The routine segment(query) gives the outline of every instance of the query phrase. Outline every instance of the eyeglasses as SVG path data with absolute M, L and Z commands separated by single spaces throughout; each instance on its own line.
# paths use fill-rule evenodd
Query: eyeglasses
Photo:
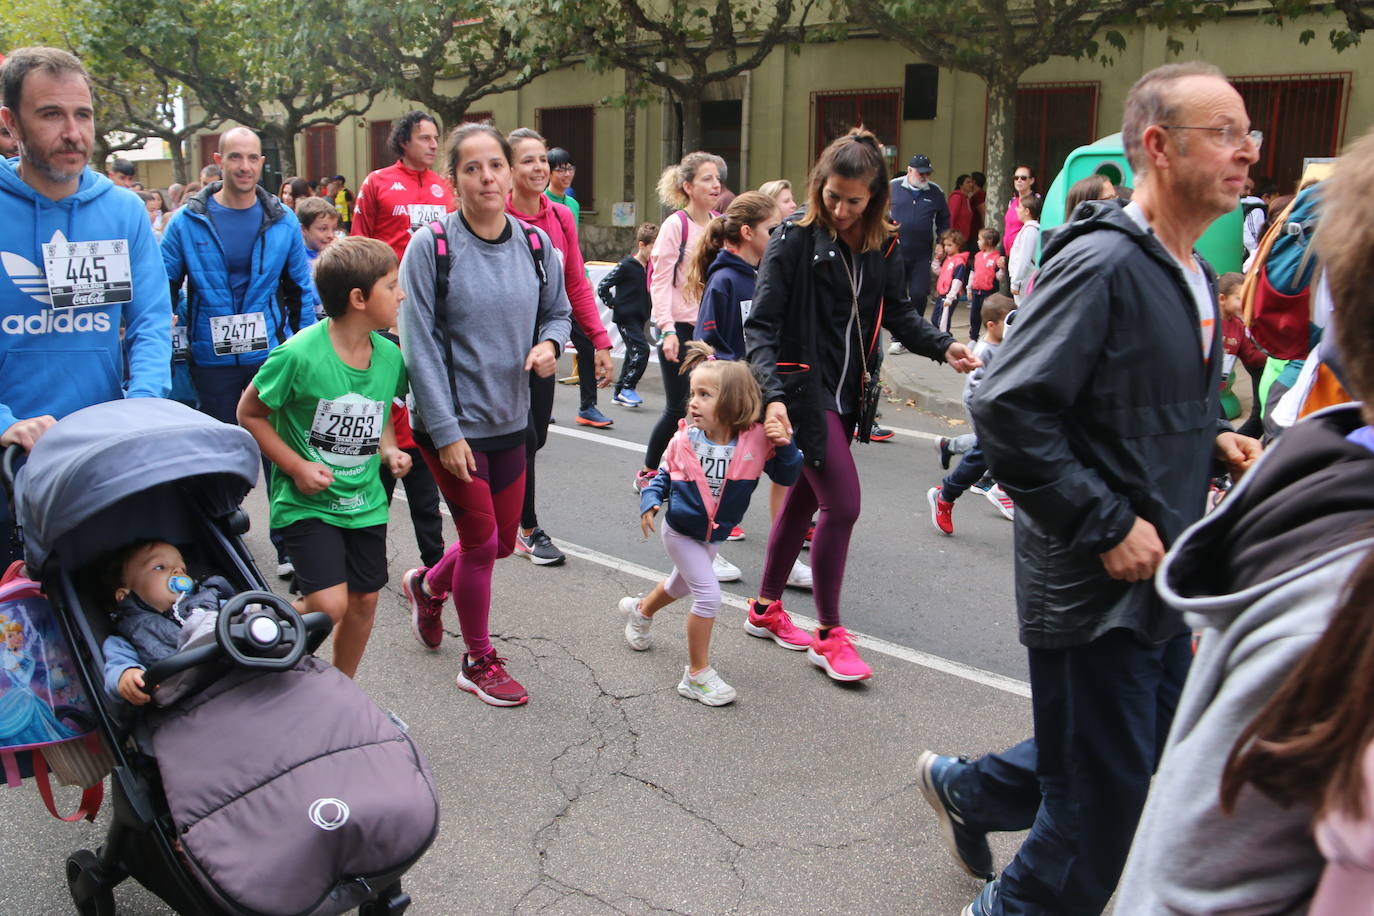
M 1231 125 L 1222 127 L 1184 126 L 1178 125 L 1159 125 L 1164 129 L 1198 130 L 1211 132 L 1217 135 L 1223 145 L 1232 149 L 1241 149 L 1249 141 L 1253 142 L 1257 150 L 1261 147 L 1263 142 L 1263 134 L 1261 130 L 1253 129 L 1243 132 Z
M 1014 175 L 1013 178 L 1014 181 L 1030 181 L 1032 176 L 1028 175 Z
M 562 165 L 554 166 L 551 171 L 560 172 L 571 172 L 575 171 L 575 165 L 569 164 L 564 164 Z

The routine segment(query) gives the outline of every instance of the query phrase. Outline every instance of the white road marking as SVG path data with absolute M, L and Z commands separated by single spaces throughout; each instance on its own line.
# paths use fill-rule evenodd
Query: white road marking
M 920 666 L 1022 697 L 1030 698 L 1030 686 L 1027 682 L 927 653 L 866 634 L 849 631 L 856 645 Z M 664 579 L 667 573 L 604 552 L 574 544 L 560 538 L 558 544 L 568 555 L 656 583 Z M 748 598 L 722 590 L 722 603 L 741 610 L 748 610 Z M 801 627 L 814 630 L 819 624 L 815 619 L 789 612 L 794 622 Z M 577 430 L 557 430 L 563 433 L 603 442 L 615 441 Z M 397 487 L 394 495 L 396 499 L 407 500 L 403 488 Z M 441 500 L 441 514 L 450 515 L 447 507 Z
M 552 424 L 549 428 L 549 432 L 636 452 L 643 453 L 645 445 L 615 438 L 607 435 L 574 428 L 567 428 Z

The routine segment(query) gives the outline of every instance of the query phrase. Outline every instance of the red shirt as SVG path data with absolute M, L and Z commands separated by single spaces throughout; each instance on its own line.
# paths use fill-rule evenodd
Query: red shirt
M 955 190 L 949 195 L 948 202 L 951 229 L 959 232 L 966 241 L 970 239 L 973 215 L 969 199 L 961 190 Z
M 506 212 L 522 222 L 543 230 L 549 237 L 552 243 L 562 254 L 565 291 L 573 313 L 573 319 L 592 342 L 595 349 L 610 349 L 611 342 L 602 322 L 597 301 L 591 290 L 579 244 L 576 226 L 571 210 L 540 195 L 540 211 L 536 214 L 527 214 L 516 210 L 509 196 L 507 200 Z
M 370 173 L 358 188 L 351 235 L 375 238 L 390 244 L 399 259 L 403 256 L 411 236 L 416 229 L 456 209 L 452 190 L 443 178 L 431 170 L 420 172 L 407 168 L 399 159 L 394 165 Z
M 991 251 L 984 251 L 980 249 L 972 255 L 973 266 L 970 289 L 981 291 L 990 291 L 996 288 L 996 273 L 999 254 L 995 249 Z

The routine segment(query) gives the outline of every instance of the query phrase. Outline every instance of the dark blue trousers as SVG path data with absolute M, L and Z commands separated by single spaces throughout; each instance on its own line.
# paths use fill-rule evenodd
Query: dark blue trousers
M 1157 762 L 1163 749 L 1192 656 L 1189 635 L 1180 635 L 1160 646 L 1143 646 L 1127 630 L 1113 630 L 1089 644 L 1058 650 L 1029 649 L 1035 737 L 1004 752 L 981 757 L 957 776 L 952 791 L 968 823 L 993 831 L 1031 830 L 1011 863 L 1003 870 L 997 913 L 1012 915 L 1101 914 L 1119 881 Z
M 978 482 L 988 471 L 987 461 L 981 450 L 980 442 L 976 441 L 974 445 L 963 455 L 958 465 L 942 481 L 941 499 L 953 503 L 974 484 Z

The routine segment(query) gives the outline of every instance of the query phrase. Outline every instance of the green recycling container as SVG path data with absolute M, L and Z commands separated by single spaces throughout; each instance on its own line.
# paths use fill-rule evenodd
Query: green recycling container
M 1042 230 L 1048 230 L 1065 222 L 1064 208 L 1068 189 L 1079 180 L 1094 174 L 1102 174 L 1116 185 L 1133 186 L 1132 172 L 1124 152 L 1120 133 L 1115 133 L 1075 150 L 1067 156 L 1063 167 L 1045 194 L 1041 219 Z M 1241 271 L 1243 259 L 1243 213 L 1238 205 L 1234 210 L 1219 217 L 1209 226 L 1197 243 L 1196 248 L 1218 274 Z

